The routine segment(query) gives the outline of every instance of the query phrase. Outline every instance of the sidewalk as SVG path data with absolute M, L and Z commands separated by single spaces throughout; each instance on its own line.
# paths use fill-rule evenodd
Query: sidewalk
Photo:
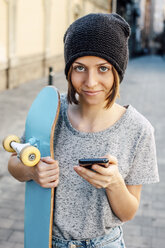
M 147 117 L 154 127 L 155 131 L 157 148 L 158 161 L 161 183 L 153 185 L 144 185 L 141 198 L 141 202 L 139 210 L 134 220 L 125 224 L 124 229 L 125 241 L 128 248 L 164 248 L 165 240 L 165 200 L 164 196 L 165 192 L 165 162 L 164 151 L 165 143 L 163 135 L 165 128 L 165 117 L 164 113 L 165 105 L 164 95 L 165 89 L 165 63 L 161 57 L 153 56 L 145 56 L 130 61 L 124 80 L 121 85 L 121 89 L 120 93 L 121 97 L 119 102 L 123 105 L 131 104 L 139 111 Z M 19 183 L 7 173 L 7 161 L 10 155 L 4 151 L 1 145 L 0 146 L 0 223 L 0 248 L 23 248 L 23 228 L 24 196 L 24 183 Z M 31 104 L 38 92 L 47 84 L 45 78 L 22 85 L 16 89 L 0 92 L 0 145 L 4 136 L 11 133 L 21 136 L 23 132 L 26 115 Z M 67 85 L 64 74 L 61 72 L 56 74 L 55 81 L 55 86 L 62 92 L 66 91 Z

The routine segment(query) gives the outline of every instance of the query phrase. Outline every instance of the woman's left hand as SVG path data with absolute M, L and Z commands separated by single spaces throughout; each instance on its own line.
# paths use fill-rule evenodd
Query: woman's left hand
M 97 164 L 92 165 L 92 168 L 94 171 L 85 168 L 80 166 L 75 166 L 74 169 L 77 173 L 95 187 L 99 189 L 100 188 L 112 189 L 111 188 L 111 187 L 116 186 L 122 181 L 123 181 L 121 174 L 119 172 L 118 167 L 118 163 L 117 159 L 113 156 L 109 155 L 107 155 L 103 157 L 105 157 L 109 159 L 109 163 L 106 164 L 105 167 L 101 166 Z
M 109 156 L 104 156 L 109 159 L 109 163 L 105 165 L 105 167 L 100 166 L 96 164 L 91 167 L 94 171 L 84 168 L 80 166 L 75 166 L 74 169 L 79 175 L 90 183 L 90 184 L 99 189 L 101 188 L 105 188 L 106 190 L 107 197 L 109 201 L 111 207 L 116 216 L 122 221 L 124 222 L 132 219 L 134 216 L 138 208 L 140 200 L 141 185 L 128 185 L 127 187 L 122 176 L 119 172 L 118 167 L 118 163 L 116 158 L 112 156 L 108 155 Z

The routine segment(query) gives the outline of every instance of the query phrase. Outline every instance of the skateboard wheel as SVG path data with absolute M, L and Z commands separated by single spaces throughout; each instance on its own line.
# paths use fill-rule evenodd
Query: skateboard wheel
M 9 135 L 5 138 L 4 139 L 2 143 L 5 150 L 9 152 L 15 152 L 15 151 L 11 146 L 11 142 L 15 142 L 20 143 L 20 138 L 18 136 L 14 135 Z
M 20 158 L 22 162 L 24 165 L 32 167 L 36 165 L 40 160 L 41 155 L 39 150 L 36 147 L 32 146 L 28 146 L 24 148 L 23 148 L 21 152 L 20 153 Z

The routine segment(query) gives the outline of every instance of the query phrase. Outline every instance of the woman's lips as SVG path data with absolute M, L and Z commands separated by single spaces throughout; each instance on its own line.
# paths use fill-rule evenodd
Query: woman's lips
M 97 95 L 102 91 L 83 91 L 86 95 L 93 96 Z

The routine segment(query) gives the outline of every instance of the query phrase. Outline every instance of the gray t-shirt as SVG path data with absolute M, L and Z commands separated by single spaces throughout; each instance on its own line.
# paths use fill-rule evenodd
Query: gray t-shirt
M 118 217 L 114 214 L 108 201 L 106 194 L 105 189 L 97 189 L 82 178 L 74 171 L 73 166 L 78 164 L 79 158 L 100 157 L 106 154 L 110 154 L 117 157 L 119 170 L 124 179 L 126 184 L 131 185 L 154 183 L 159 181 L 157 166 L 155 146 L 154 136 L 154 132 L 153 128 L 146 118 L 129 105 L 125 113 L 114 125 L 103 131 L 92 133 L 80 132 L 73 128 L 67 117 L 67 104 L 66 95 L 61 95 L 61 107 L 58 121 L 55 132 L 54 147 L 55 159 L 59 161 L 60 171 L 60 183 L 56 189 L 55 198 L 54 224 L 53 229 L 53 235 L 59 238 L 70 240 L 71 239 L 86 239 L 101 236 L 109 233 L 111 228 L 122 224 Z

